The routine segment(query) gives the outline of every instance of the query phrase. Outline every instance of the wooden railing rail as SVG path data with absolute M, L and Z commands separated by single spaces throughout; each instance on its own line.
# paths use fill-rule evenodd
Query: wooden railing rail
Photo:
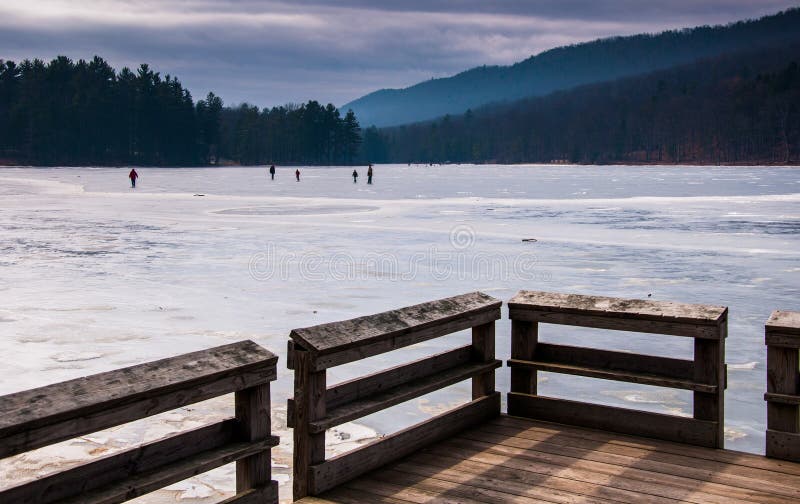
M 495 391 L 494 371 L 503 364 L 495 358 L 494 322 L 500 318 L 501 301 L 477 292 L 359 318 L 291 331 L 288 353 L 288 367 L 294 370 L 295 381 L 294 398 L 289 400 L 287 417 L 294 430 L 294 448 L 293 491 L 294 499 L 317 494 L 473 425 L 500 414 L 500 394 Z M 462 406 L 357 449 L 325 460 L 325 430 L 470 378 L 472 382 L 472 401 Z M 472 344 L 330 387 L 326 387 L 326 369 L 466 329 L 472 329 Z
M 123 502 L 228 463 L 236 462 L 236 496 L 226 500 L 226 504 L 277 503 L 277 483 L 271 480 L 270 450 L 279 440 L 270 433 L 270 381 L 275 380 L 277 357 L 251 341 L 236 343 L 64 382 L 0 397 L 0 457 L 7 457 L 230 393 L 235 392 L 235 418 L 181 433 L 10 488 L 0 489 L 0 502 L 20 504 L 75 503 L 114 503 Z
M 724 411 L 724 389 L 726 385 L 726 368 L 724 362 L 724 344 L 727 333 L 727 308 L 723 307 L 527 291 L 520 291 L 508 304 L 511 327 L 511 387 L 508 396 L 508 414 L 512 415 L 718 448 L 723 447 Z M 537 391 L 537 371 L 552 372 L 681 389 L 693 391 L 693 418 L 647 412 L 542 396 Z M 541 323 L 565 325 L 690 337 L 694 338 L 694 360 L 685 360 L 538 342 L 538 328 Z
M 767 391 L 765 395 L 767 410 L 766 456 L 800 462 L 800 379 L 799 364 L 800 334 L 800 312 L 782 311 L 774 311 L 765 325 L 765 342 L 767 346 Z

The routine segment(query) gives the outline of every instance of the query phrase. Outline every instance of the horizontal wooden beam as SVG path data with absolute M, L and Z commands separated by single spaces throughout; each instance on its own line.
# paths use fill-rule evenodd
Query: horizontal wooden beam
M 0 458 L 27 451 L 88 433 L 111 427 L 243 389 L 267 383 L 275 379 L 277 356 L 250 341 L 241 342 L 90 376 L 0 397 Z
M 468 363 L 442 370 L 430 375 L 421 377 L 399 385 L 353 401 L 327 411 L 327 415 L 323 418 L 310 422 L 310 432 L 319 433 L 331 428 L 385 409 L 390 407 L 473 377 L 499 368 L 503 364 L 499 359 L 488 363 Z
M 423 447 L 451 436 L 465 429 L 485 421 L 500 414 L 500 393 L 495 394 L 478 399 L 404 430 L 378 440 L 356 450 L 340 455 L 320 464 L 311 466 L 309 477 L 310 493 L 316 495 L 367 472 L 412 453 Z
M 467 345 L 456 349 L 438 354 L 412 362 L 338 384 L 327 389 L 326 394 L 326 410 L 330 410 L 386 390 L 415 379 L 433 375 L 447 369 L 470 362 L 472 355 L 472 345 Z M 294 409 L 294 398 L 289 398 L 287 405 L 287 426 L 293 429 Z
M 658 322 L 668 322 L 715 326 L 727 318 L 727 308 L 722 306 L 680 303 L 668 301 L 617 298 L 601 296 L 532 291 L 523 291 L 517 293 L 508 303 L 509 308 L 513 310 L 527 309 L 544 312 L 617 318 L 624 318 L 628 320 L 646 320 Z
M 618 371 L 553 362 L 510 359 L 506 364 L 511 368 L 520 368 L 580 376 L 648 385 L 696 391 L 707 393 L 716 393 L 718 386 L 699 383 L 689 380 L 676 379 L 663 376 L 643 373 L 634 373 L 626 371 Z
M 720 339 L 720 329 L 716 326 L 703 325 L 684 322 L 662 321 L 643 319 L 635 319 L 624 316 L 591 315 L 586 314 L 551 312 L 524 307 L 513 308 L 509 304 L 509 318 L 515 320 L 554 324 L 569 325 L 623 331 L 681 336 L 706 339 Z
M 767 329 L 765 335 L 765 344 L 768 346 L 782 347 L 796 349 L 800 349 L 800 335 L 774 330 Z
M 764 393 L 764 400 L 768 402 L 780 403 L 781 404 L 800 406 L 800 396 L 796 395 L 785 394 L 775 393 Z
M 326 392 L 326 407 L 330 409 L 342 406 L 419 378 L 435 375 L 440 372 L 460 365 L 469 363 L 472 357 L 472 345 L 467 345 L 444 352 L 409 363 L 401 365 L 379 372 L 344 382 L 328 388 Z
M 312 370 L 318 371 L 377 355 L 450 334 L 495 321 L 500 318 L 500 311 L 499 307 L 493 310 L 488 310 L 473 314 L 430 327 L 415 329 L 393 337 L 372 343 L 365 344 L 359 347 L 322 355 L 313 356 Z
M 715 422 L 608 406 L 511 392 L 507 397 L 507 406 L 509 415 L 628 434 L 709 447 L 716 447 L 717 423 Z
M 480 292 L 471 293 L 344 321 L 293 330 L 290 335 L 295 344 L 310 352 L 317 363 L 313 369 L 317 371 L 392 350 L 499 319 L 501 301 Z
M 650 374 L 684 380 L 691 380 L 694 375 L 694 360 L 688 360 L 599 349 L 537 342 L 535 353 L 535 360 L 546 362 L 560 363 L 584 367 L 599 368 L 615 371 Z
M 83 503 L 102 503 L 121 502 L 230 462 L 267 450 L 278 444 L 278 438 L 271 436 L 267 439 L 250 442 L 240 442 L 237 436 L 237 421 L 231 419 L 192 430 L 112 455 L 0 492 L 0 502 L 13 502 L 17 504 L 44 504 L 74 500 Z

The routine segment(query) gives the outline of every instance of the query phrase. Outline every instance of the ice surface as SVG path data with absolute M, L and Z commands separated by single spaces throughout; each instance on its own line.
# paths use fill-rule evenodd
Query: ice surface
M 797 309 L 800 290 L 800 169 L 775 167 L 395 166 L 376 166 L 374 185 L 352 184 L 349 167 L 301 168 L 301 182 L 295 182 L 292 168 L 279 168 L 276 182 L 270 182 L 265 168 L 141 169 L 137 190 L 129 189 L 126 168 L 0 168 L 0 394 L 7 393 L 248 338 L 280 354 L 279 379 L 274 385 L 273 405 L 284 405 L 292 384 L 285 363 L 285 341 L 291 328 L 352 317 L 479 289 L 505 300 L 522 288 L 729 305 L 731 309 L 727 356 L 731 365 L 726 410 L 728 448 L 761 452 L 765 427 L 763 323 L 774 308 Z M 586 380 L 546 373 L 541 383 L 543 393 L 678 414 L 692 414 L 689 394 L 603 381 L 602 395 Z M 692 351 L 688 341 L 678 338 L 585 333 L 549 326 L 542 333 L 543 340 L 578 341 L 598 347 L 680 356 Z M 185 502 L 207 502 L 204 496 L 229 491 L 230 469 L 152 496 Z M 403 420 L 414 421 L 469 396 L 469 384 L 404 405 Z M 69 459 L 93 456 L 91 451 L 140 442 L 146 431 L 86 438 L 63 453 Z M 150 435 L 227 413 L 227 402 L 160 420 Z M 365 372 L 398 362 L 394 355 L 331 370 L 331 383 Z M 401 360 L 451 348 L 453 339 L 432 341 L 404 351 Z M 0 478 L 41 469 L 29 456 L 28 462 L 0 463 Z M 395 413 L 367 418 L 365 425 L 383 434 L 400 422 Z M 508 355 L 508 322 L 498 322 L 498 355 Z M 275 463 L 286 465 L 291 438 L 285 435 Z M 342 444 L 367 436 L 354 425 Z M 498 371 L 498 388 L 507 389 L 508 372 Z

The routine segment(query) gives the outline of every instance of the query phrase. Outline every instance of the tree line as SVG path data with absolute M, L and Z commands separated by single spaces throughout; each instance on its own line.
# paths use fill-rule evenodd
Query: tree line
M 365 130 L 364 149 L 377 162 L 491 162 L 504 163 L 559 162 L 605 164 L 613 163 L 800 164 L 800 46 L 795 45 L 749 53 L 736 53 L 650 74 L 603 84 L 596 84 L 503 105 L 491 106 L 427 122 L 390 128 Z
M 359 124 L 351 111 L 344 116 L 332 105 L 323 106 L 316 101 L 261 110 L 257 107 L 245 104 L 234 108 L 225 107 L 222 100 L 213 93 L 196 102 L 177 78 L 156 72 L 144 63 L 135 72 L 126 67 L 118 73 L 100 57 L 75 62 L 65 56 L 60 56 L 47 63 L 38 59 L 16 62 L 0 60 L 0 162 L 42 165 L 126 164 L 172 166 L 202 165 L 227 160 L 240 164 L 291 163 L 322 164 L 350 164 L 358 158 L 361 135 Z

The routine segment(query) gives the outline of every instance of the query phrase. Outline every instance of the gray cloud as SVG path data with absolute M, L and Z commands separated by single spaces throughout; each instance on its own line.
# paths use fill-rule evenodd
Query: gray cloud
M 341 104 L 378 88 L 406 86 L 428 78 L 443 76 L 482 64 L 509 64 L 552 47 L 612 35 L 651 32 L 678 27 L 729 22 L 741 18 L 756 17 L 792 6 L 791 2 L 775 0 L 673 0 L 668 3 L 633 0 L 570 0 L 516 1 L 440 0 L 391 2 L 299 0 L 288 2 L 241 0 L 99 0 L 79 3 L 60 0 L 4 0 L 0 7 L 4 27 L 0 34 L 0 58 L 17 60 L 36 57 L 48 59 L 62 53 L 74 58 L 88 58 L 98 53 L 118 68 L 146 62 L 163 74 L 177 75 L 198 97 L 213 89 L 229 103 L 246 101 L 264 106 L 315 99 Z

